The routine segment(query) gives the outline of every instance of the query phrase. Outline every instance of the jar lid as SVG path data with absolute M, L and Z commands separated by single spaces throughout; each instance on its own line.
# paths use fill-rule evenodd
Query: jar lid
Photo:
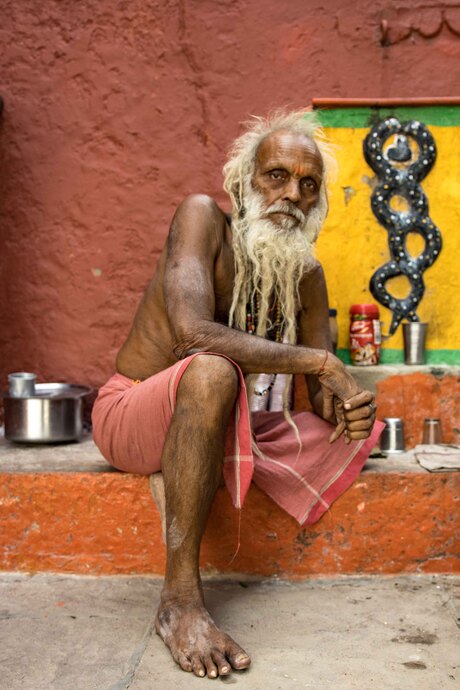
M 349 311 L 351 315 L 361 314 L 375 318 L 379 318 L 379 307 L 375 304 L 355 304 L 351 306 Z

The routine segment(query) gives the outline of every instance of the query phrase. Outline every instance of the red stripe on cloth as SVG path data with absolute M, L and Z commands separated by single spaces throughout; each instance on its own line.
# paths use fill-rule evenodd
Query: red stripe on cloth
M 383 422 L 376 420 L 370 436 L 364 441 L 352 459 L 336 479 L 328 487 L 322 494 L 322 498 L 329 507 L 344 491 L 348 489 L 360 473 L 370 453 L 375 446 L 385 426 Z M 302 525 L 309 525 L 317 522 L 327 509 L 322 503 L 317 503 L 308 514 Z

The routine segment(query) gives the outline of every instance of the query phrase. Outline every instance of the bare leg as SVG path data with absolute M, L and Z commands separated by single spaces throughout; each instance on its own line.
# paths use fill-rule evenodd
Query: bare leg
M 232 668 L 243 669 L 249 666 L 250 658 L 232 639 L 217 628 L 205 607 L 199 571 L 199 554 L 201 540 L 212 501 L 221 477 L 225 434 L 228 421 L 238 390 L 237 374 L 232 364 L 222 357 L 208 355 L 195 358 L 184 373 L 178 388 L 176 406 L 163 451 L 162 463 L 166 500 L 167 558 L 165 581 L 156 621 L 156 630 L 170 650 L 174 659 L 185 671 L 192 671 L 198 676 L 214 677 L 228 674 Z

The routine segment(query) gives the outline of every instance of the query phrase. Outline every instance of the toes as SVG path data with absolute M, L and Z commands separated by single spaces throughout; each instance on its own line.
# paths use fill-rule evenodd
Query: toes
M 183 670 L 187 672 L 191 672 L 192 670 L 192 663 L 188 657 L 183 653 L 177 653 L 174 657 L 175 661 L 180 665 Z
M 212 659 L 209 657 L 204 659 L 207 675 L 210 678 L 216 678 L 218 674 L 218 670 Z
M 214 650 L 212 653 L 213 660 L 216 665 L 220 676 L 228 675 L 231 669 L 230 665 L 225 656 L 218 650 Z
M 233 658 L 232 656 L 231 660 L 232 664 L 236 669 L 241 670 L 248 668 L 250 666 L 251 660 L 249 656 L 245 653 L 239 653 Z
M 235 669 L 240 670 L 245 669 L 249 667 L 251 662 L 250 657 L 246 654 L 242 648 L 235 644 L 234 644 L 231 649 L 227 652 L 227 656 L 230 661 L 232 665 Z
M 194 654 L 191 658 L 191 663 L 193 672 L 196 676 L 200 677 L 204 677 L 206 673 L 206 671 L 200 656 Z

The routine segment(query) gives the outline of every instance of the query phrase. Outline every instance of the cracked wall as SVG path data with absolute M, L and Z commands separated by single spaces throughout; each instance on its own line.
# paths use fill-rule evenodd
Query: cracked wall
M 183 0 L 115 2 L 89 0 L 36 2 L 3 0 L 0 30 L 1 95 L 6 103 L 0 128 L 1 315 L 0 344 L 1 377 L 4 383 L 8 370 L 34 370 L 41 380 L 65 380 L 99 386 L 113 370 L 115 354 L 129 328 L 135 306 L 152 273 L 176 204 L 189 192 L 206 192 L 225 205 L 220 172 L 228 146 L 239 130 L 239 123 L 251 113 L 264 113 L 275 106 L 303 107 L 315 96 L 341 97 L 446 96 L 455 93 L 458 83 L 459 34 L 458 7 L 449 3 L 432 8 L 425 3 L 359 0 L 346 8 L 338 0 L 286 3 L 224 0 L 187 3 Z

